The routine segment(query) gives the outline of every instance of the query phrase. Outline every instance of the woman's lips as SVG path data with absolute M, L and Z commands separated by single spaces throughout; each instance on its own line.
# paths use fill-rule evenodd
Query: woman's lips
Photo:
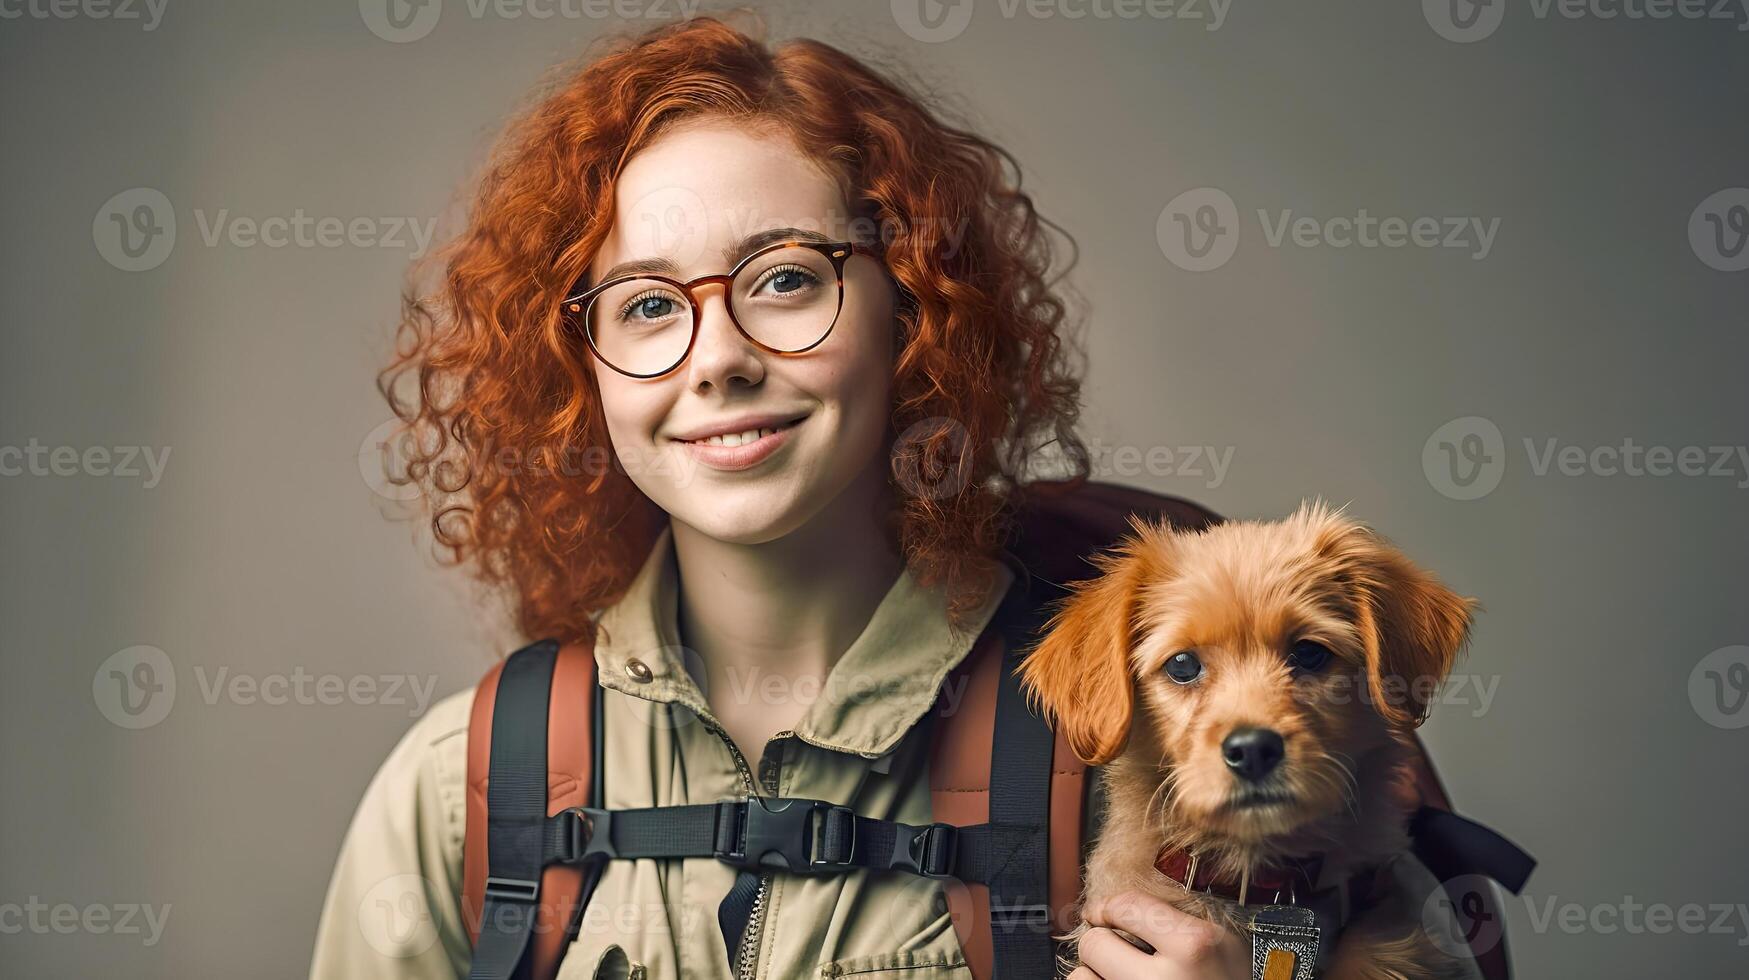
M 787 442 L 795 428 L 803 422 L 805 418 L 784 425 L 764 434 L 755 440 L 734 446 L 711 444 L 705 441 L 674 440 L 698 462 L 720 471 L 736 471 L 751 468 L 770 456 Z

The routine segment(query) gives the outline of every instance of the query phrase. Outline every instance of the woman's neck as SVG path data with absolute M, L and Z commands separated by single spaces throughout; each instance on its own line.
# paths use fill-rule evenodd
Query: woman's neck
M 751 545 L 715 540 L 677 521 L 672 524 L 679 580 L 678 616 L 682 642 L 702 659 L 713 708 L 739 692 L 754 691 L 773 674 L 787 683 L 806 678 L 823 679 L 866 626 L 904 566 L 881 515 L 889 497 L 885 479 L 857 481 L 805 525 L 775 541 Z

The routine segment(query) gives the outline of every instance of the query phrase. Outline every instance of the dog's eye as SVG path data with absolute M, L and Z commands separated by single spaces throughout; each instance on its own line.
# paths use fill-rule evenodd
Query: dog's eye
M 1188 684 L 1200 677 L 1203 671 L 1203 667 L 1198 657 L 1189 651 L 1181 651 L 1169 658 L 1164 665 L 1165 673 L 1177 684 Z
M 1288 657 L 1288 661 L 1294 669 L 1309 672 L 1316 672 L 1322 669 L 1332 657 L 1331 651 L 1321 644 L 1310 640 L 1301 640 L 1295 643 Z

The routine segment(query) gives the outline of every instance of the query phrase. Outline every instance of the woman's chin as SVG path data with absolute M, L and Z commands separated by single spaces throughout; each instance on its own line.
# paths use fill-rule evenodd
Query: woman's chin
M 725 488 L 720 492 L 707 492 L 690 499 L 663 506 L 675 522 L 683 524 L 700 534 L 713 540 L 736 545 L 760 545 L 785 537 L 803 524 L 807 517 L 787 494 L 774 494 L 767 488 Z

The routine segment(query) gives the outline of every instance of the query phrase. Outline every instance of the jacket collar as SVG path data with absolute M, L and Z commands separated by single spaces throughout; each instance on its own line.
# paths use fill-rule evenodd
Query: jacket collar
M 996 580 L 980 606 L 969 615 L 966 629 L 952 630 L 947 615 L 947 597 L 940 589 L 922 586 L 908 567 L 902 570 L 863 631 L 832 668 L 818 695 L 794 730 L 796 736 L 809 745 L 876 758 L 887 754 L 935 701 L 944 677 L 966 656 L 1012 584 L 1013 572 L 998 562 Z M 648 700 L 680 704 L 714 723 L 714 715 L 696 681 L 683 665 L 699 656 L 679 645 L 677 624 L 678 578 L 671 528 L 665 526 L 624 596 L 599 614 L 595 654 L 603 687 Z

